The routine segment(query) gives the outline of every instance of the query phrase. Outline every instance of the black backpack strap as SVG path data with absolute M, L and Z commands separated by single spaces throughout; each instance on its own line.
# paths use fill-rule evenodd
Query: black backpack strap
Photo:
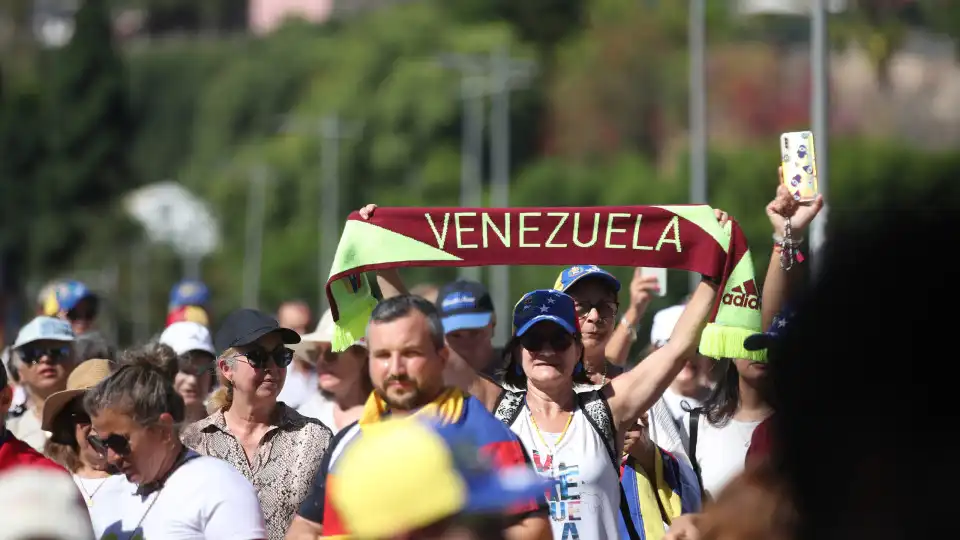
M 525 392 L 518 392 L 503 390 L 497 399 L 494 409 L 494 416 L 508 427 L 512 425 L 519 415 L 524 403 Z
M 617 455 L 616 431 L 611 410 L 600 390 L 593 390 L 576 394 L 579 404 L 587 419 L 604 441 L 612 464 L 619 474 L 620 461 Z
M 700 418 L 702 411 L 699 407 L 690 411 L 689 422 L 689 450 L 688 452 L 697 480 L 700 489 L 701 499 L 703 499 L 705 494 L 700 466 L 696 455 L 698 436 Z

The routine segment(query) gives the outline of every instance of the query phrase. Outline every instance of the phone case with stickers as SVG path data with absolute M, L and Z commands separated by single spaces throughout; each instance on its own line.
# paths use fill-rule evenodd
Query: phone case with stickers
M 782 175 L 782 181 L 794 198 L 801 202 L 809 202 L 814 200 L 819 192 L 818 187 L 816 157 L 813 132 L 808 131 L 782 133 L 780 137 L 780 144 Z

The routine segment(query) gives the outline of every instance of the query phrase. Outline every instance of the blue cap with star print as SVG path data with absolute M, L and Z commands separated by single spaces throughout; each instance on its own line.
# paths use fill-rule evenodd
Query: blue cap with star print
M 788 308 L 780 311 L 774 318 L 769 328 L 766 332 L 754 334 L 747 337 L 744 342 L 744 348 L 749 351 L 761 350 L 769 348 L 773 344 L 781 340 L 783 334 L 787 329 L 794 316 L 794 312 Z
M 551 289 L 542 289 L 529 292 L 522 297 L 515 307 L 513 317 L 515 336 L 521 336 L 537 323 L 544 321 L 550 321 L 560 326 L 573 335 L 579 331 L 579 320 L 577 316 L 573 299 L 565 293 Z

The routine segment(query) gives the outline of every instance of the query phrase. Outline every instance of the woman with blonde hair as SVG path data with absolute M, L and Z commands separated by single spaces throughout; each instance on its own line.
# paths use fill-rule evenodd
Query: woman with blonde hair
M 213 339 L 219 355 L 217 361 L 218 374 L 222 387 L 210 401 L 216 408 L 209 416 L 188 426 L 181 435 L 184 444 L 201 454 L 219 458 L 233 465 L 256 488 L 270 540 L 281 540 L 300 505 L 310 492 L 314 478 L 332 438 L 331 430 L 319 421 L 302 415 L 279 399 L 294 352 L 286 346 L 301 342 L 296 331 L 280 326 L 274 318 L 257 310 L 239 309 L 227 316 Z
M 110 361 L 103 359 L 90 359 L 80 364 L 68 378 L 65 390 L 52 394 L 46 399 L 43 410 L 42 429 L 52 433 L 45 447 L 45 454 L 71 472 L 73 479 L 83 496 L 95 533 L 99 537 L 111 521 L 112 509 L 120 498 L 126 496 L 130 490 L 128 484 L 115 474 L 107 462 L 88 441 L 91 430 L 91 419 L 83 408 L 83 397 L 88 390 L 110 375 L 113 366 Z

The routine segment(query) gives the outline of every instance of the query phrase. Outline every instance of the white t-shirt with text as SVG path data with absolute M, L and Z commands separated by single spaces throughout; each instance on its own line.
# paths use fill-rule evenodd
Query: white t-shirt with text
M 116 505 L 114 518 L 100 540 L 264 540 L 267 536 L 264 521 L 255 489 L 249 481 L 229 463 L 214 457 L 200 456 L 188 450 L 188 460 L 174 471 L 161 489 L 143 498 L 135 493 L 136 485 L 127 483 L 128 495 Z

